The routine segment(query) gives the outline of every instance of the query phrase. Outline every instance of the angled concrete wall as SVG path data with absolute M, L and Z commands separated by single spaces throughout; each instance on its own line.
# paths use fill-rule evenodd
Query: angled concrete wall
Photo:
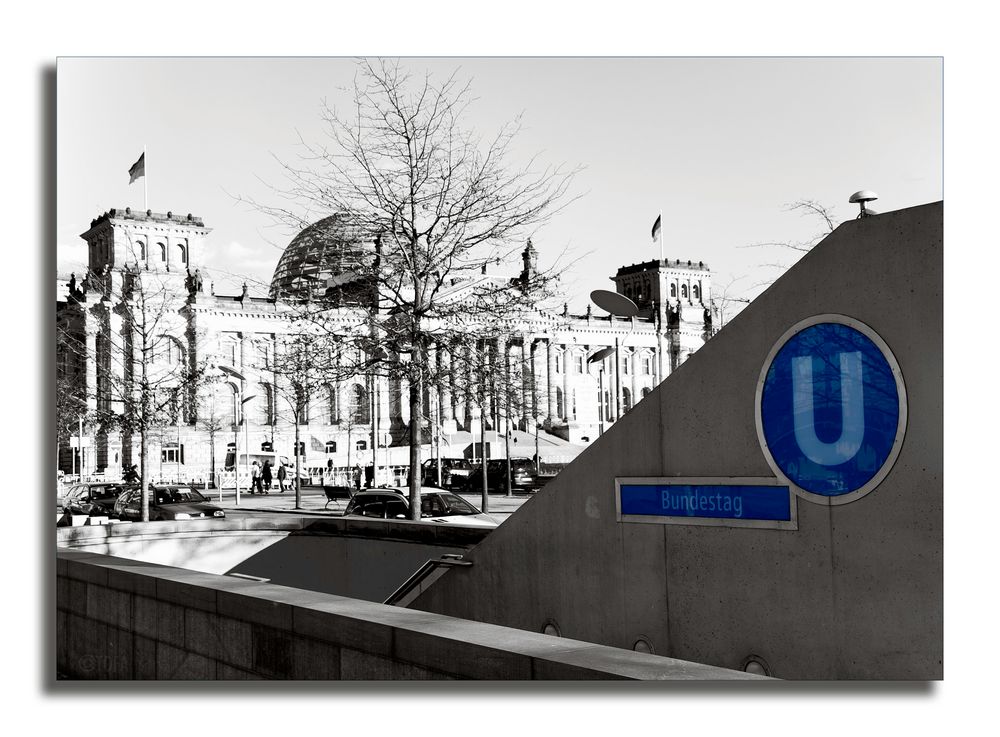
M 737 669 L 751 653 L 766 660 L 774 677 L 800 679 L 934 679 L 942 677 L 942 506 L 943 502 L 942 273 L 942 202 L 844 223 L 804 258 L 536 496 L 465 557 L 475 565 L 451 570 L 412 604 L 414 608 L 535 631 L 552 621 L 564 636 L 628 649 L 642 636 L 658 654 Z M 843 314 L 866 323 L 885 340 L 898 361 L 906 386 L 909 414 L 904 443 L 890 475 L 871 493 L 846 505 L 824 506 L 797 499 L 798 530 L 786 530 L 617 523 L 614 478 L 628 476 L 773 476 L 760 447 L 755 428 L 755 389 L 768 352 L 788 329 L 805 318 L 824 313 Z
M 433 679 L 534 680 L 640 679 L 645 680 L 742 680 L 759 678 L 744 673 L 505 628 L 320 593 L 168 567 L 92 553 L 59 549 L 57 553 L 56 672 L 67 679 L 296 680 L 429 680 Z

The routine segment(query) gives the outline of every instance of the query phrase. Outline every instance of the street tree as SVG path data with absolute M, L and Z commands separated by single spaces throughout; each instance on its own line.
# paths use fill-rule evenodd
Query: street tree
M 569 188 L 578 169 L 540 165 L 536 156 L 516 164 L 514 146 L 520 126 L 519 118 L 501 127 L 494 136 L 485 139 L 467 128 L 463 119 L 472 100 L 471 87 L 453 75 L 438 84 L 430 75 L 415 80 L 396 61 L 360 61 L 348 113 L 324 107 L 325 140 L 302 144 L 306 150 L 300 165 L 283 164 L 289 185 L 279 193 L 295 203 L 289 207 L 253 204 L 299 230 L 321 215 L 335 214 L 358 242 L 369 244 L 367 255 L 352 267 L 357 281 L 334 284 L 330 297 L 339 307 L 352 302 L 364 312 L 367 328 L 352 336 L 365 351 L 367 367 L 380 364 L 384 373 L 400 375 L 408 388 L 409 423 L 410 509 L 414 519 L 419 518 L 421 407 L 424 390 L 442 379 L 429 359 L 432 345 L 456 343 L 468 335 L 468 326 L 487 323 L 498 315 L 517 314 L 550 295 L 557 268 L 527 270 L 516 285 L 487 273 L 489 266 L 510 261 L 527 237 L 573 199 Z
M 76 389 L 75 401 L 88 404 L 91 421 L 100 433 L 121 432 L 128 443 L 138 435 L 142 520 L 147 522 L 151 466 L 149 456 L 150 440 L 161 435 L 157 428 L 185 423 L 193 417 L 198 387 L 204 379 L 206 365 L 191 356 L 201 352 L 194 349 L 186 332 L 183 312 L 187 304 L 175 283 L 181 275 L 142 270 L 131 264 L 119 269 L 108 268 L 88 274 L 88 291 L 72 295 L 57 328 L 57 351 L 69 367 L 92 367 L 94 381 L 83 381 Z M 132 264 L 137 262 L 133 253 Z
M 289 333 L 277 337 L 273 359 L 268 359 L 269 365 L 258 366 L 259 371 L 266 371 L 273 376 L 277 417 L 291 423 L 294 427 L 295 487 L 295 508 L 301 508 L 300 476 L 302 472 L 300 448 L 302 444 L 300 430 L 310 422 L 310 413 L 323 410 L 335 411 L 336 386 L 354 369 L 337 359 L 344 347 L 340 338 L 320 329 L 315 322 L 293 319 Z

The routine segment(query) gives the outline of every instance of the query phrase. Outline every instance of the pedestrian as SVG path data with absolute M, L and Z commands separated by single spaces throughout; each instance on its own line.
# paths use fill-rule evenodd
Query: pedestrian
M 287 472 L 286 468 L 284 464 L 279 464 L 276 476 L 278 481 L 279 489 L 279 493 L 283 493 L 285 490 L 285 481 L 287 477 Z
M 124 475 L 124 482 L 129 484 L 133 484 L 139 482 L 140 477 L 137 471 L 137 466 L 133 463 L 126 471 Z
M 361 489 L 362 470 L 359 463 L 355 468 L 354 473 L 354 483 L 356 491 Z
M 368 464 L 365 468 L 365 484 L 366 488 L 372 488 L 374 485 L 374 464 Z
M 256 459 L 251 466 L 251 494 L 257 494 L 255 493 L 263 494 L 261 471 L 260 467 Z
M 265 460 L 262 472 L 262 478 L 264 493 L 268 494 L 271 488 L 272 482 L 272 477 L 271 464 L 270 460 Z

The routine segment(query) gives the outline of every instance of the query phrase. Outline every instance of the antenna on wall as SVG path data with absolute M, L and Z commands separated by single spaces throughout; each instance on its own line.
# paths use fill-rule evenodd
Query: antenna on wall
M 878 199 L 878 195 L 872 191 L 862 190 L 851 195 L 849 199 L 849 203 L 858 203 L 860 207 L 859 219 L 869 216 L 878 214 L 877 212 L 866 208 L 866 203 Z

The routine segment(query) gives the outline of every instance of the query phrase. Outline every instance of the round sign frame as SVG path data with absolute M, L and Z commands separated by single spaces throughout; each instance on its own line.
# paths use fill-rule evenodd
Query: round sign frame
M 889 346 L 873 328 L 859 320 L 842 314 L 826 313 L 807 318 L 796 323 L 786 331 L 772 347 L 765 360 L 756 386 L 754 413 L 757 437 L 765 459 L 777 478 L 788 486 L 794 494 L 809 502 L 826 506 L 837 506 L 855 501 L 876 489 L 891 471 L 900 453 L 906 432 L 908 420 L 908 405 L 905 384 L 899 364 Z M 898 417 L 895 438 L 886 459 L 876 473 L 861 488 L 839 495 L 826 495 L 803 489 L 787 476 L 772 455 L 764 434 L 761 404 L 765 382 L 775 357 L 791 338 L 809 327 L 825 323 L 839 324 L 852 328 L 866 337 L 879 349 L 891 370 L 896 386 L 898 402 Z

